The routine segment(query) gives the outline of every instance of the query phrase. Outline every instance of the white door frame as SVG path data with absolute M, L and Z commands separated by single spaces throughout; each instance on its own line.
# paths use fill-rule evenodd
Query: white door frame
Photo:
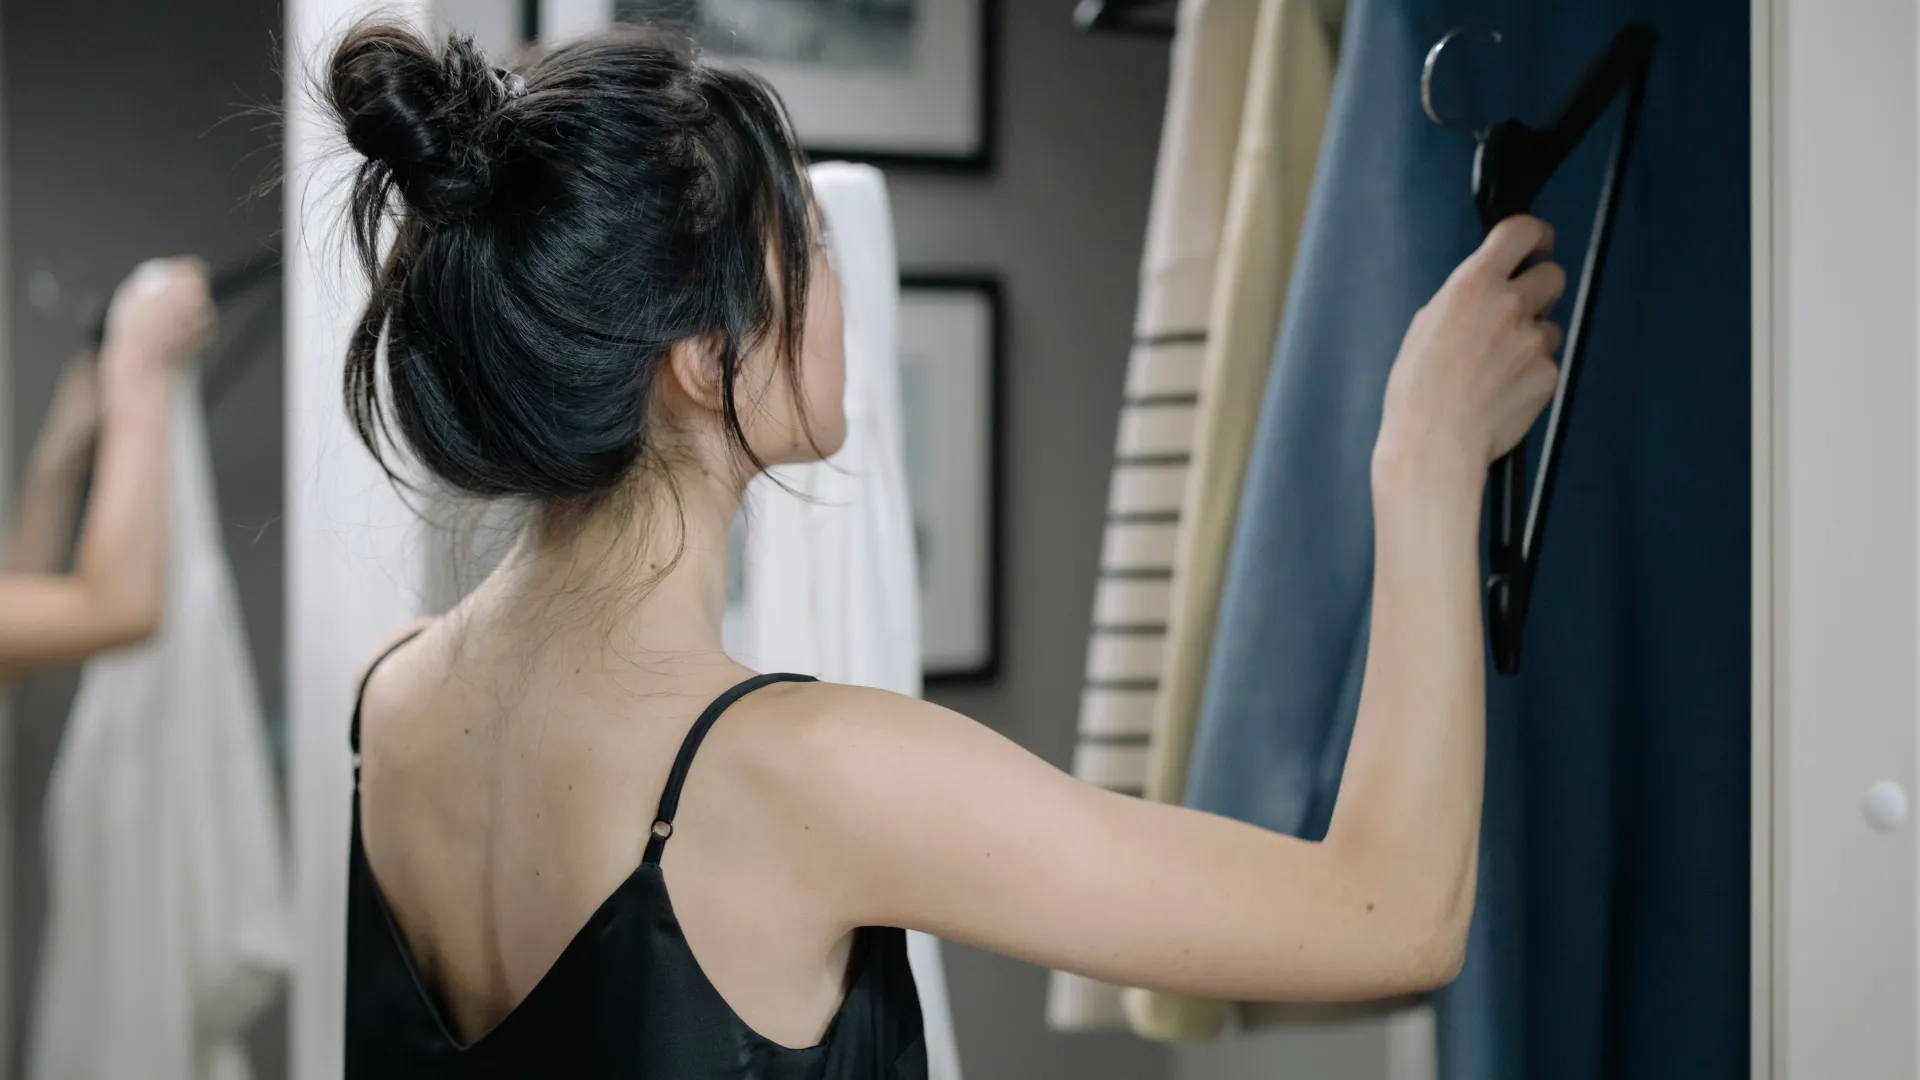
M 1753 982 L 1753 1077 L 1769 1080 L 1914 1078 L 1920 1061 L 1915 1022 L 1920 999 L 1914 829 L 1904 812 L 1873 825 L 1867 795 L 1880 782 L 1914 792 L 1920 563 L 1915 426 L 1920 414 L 1915 359 L 1920 240 L 1920 85 L 1915 84 L 1920 31 L 1913 0 L 1753 0 Z
M 354 443 L 341 394 L 341 370 L 349 337 L 367 293 L 341 242 L 352 161 L 340 133 L 312 95 L 316 70 L 354 19 L 374 11 L 426 23 L 425 0 L 290 0 L 286 3 L 284 221 L 287 393 L 286 512 L 288 720 L 292 766 L 290 801 L 296 896 L 296 965 L 290 1005 L 291 1080 L 339 1080 L 343 1066 L 345 932 L 351 773 L 348 733 L 356 671 L 379 640 L 418 614 L 423 558 L 416 519 L 370 456 Z
M 1752 281 L 1751 380 L 1751 708 L 1750 1026 L 1750 1071 L 1752 1080 L 1774 1079 L 1773 912 L 1774 870 L 1774 659 L 1773 558 L 1774 411 L 1773 182 L 1774 12 L 1771 0 L 1752 0 L 1750 22 L 1751 277 Z

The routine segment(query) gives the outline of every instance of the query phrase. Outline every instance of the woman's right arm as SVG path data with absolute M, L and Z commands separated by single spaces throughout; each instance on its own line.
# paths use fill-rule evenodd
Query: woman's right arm
M 1485 711 L 1477 542 L 1484 469 L 1520 439 L 1553 392 L 1558 332 L 1543 320 L 1564 287 L 1564 273 L 1549 264 L 1512 276 L 1525 257 L 1551 245 L 1545 225 L 1521 218 L 1500 227 L 1415 320 L 1392 377 L 1373 473 L 1376 526 L 1374 599 L 1367 676 L 1337 807 L 1326 840 L 1315 844 L 1196 811 L 1119 796 L 1074 780 L 978 724 L 931 705 L 852 688 L 821 687 L 786 766 L 805 779 L 779 785 L 790 841 L 848 925 L 903 925 L 1122 985 L 1233 999 L 1315 1001 L 1376 998 L 1433 988 L 1458 972 L 1473 904 L 1481 801 Z
M 102 416 L 93 487 L 71 574 L 0 574 L 0 668 L 12 672 L 71 662 L 146 637 L 158 624 L 163 598 L 166 528 L 167 401 L 175 371 L 204 342 L 213 320 L 204 264 L 189 258 L 145 263 L 116 290 L 100 355 Z
M 81 488 L 97 435 L 99 403 L 96 358 L 89 352 L 70 361 L 62 377 L 22 479 L 7 548 L 0 560 L 0 573 L 55 573 L 66 552 Z

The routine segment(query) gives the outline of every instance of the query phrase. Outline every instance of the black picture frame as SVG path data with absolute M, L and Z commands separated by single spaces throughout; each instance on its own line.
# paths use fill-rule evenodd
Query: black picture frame
M 902 395 L 911 395 L 908 350 L 914 347 L 912 319 L 915 296 L 967 296 L 977 299 L 986 313 L 985 350 L 979 368 L 989 383 L 981 397 L 986 414 L 980 421 L 984 447 L 984 498 L 978 528 L 983 557 L 976 571 L 980 579 L 972 590 L 981 606 L 979 654 L 964 663 L 943 663 L 937 627 L 923 611 L 924 680 L 928 686 L 974 685 L 996 681 L 1004 654 L 1005 463 L 1006 319 L 1003 287 L 999 279 L 991 274 L 921 271 L 901 275 Z M 914 436 L 913 401 L 903 401 L 907 437 Z M 916 500 L 916 533 L 921 527 L 925 507 Z M 931 494 L 925 487 L 916 486 L 912 496 L 918 500 Z M 923 591 L 923 600 L 936 587 Z
M 978 130 L 974 146 L 963 152 L 936 152 L 905 147 L 895 150 L 834 144 L 832 139 L 819 140 L 805 137 L 804 105 L 789 98 L 788 105 L 796 114 L 795 125 L 802 130 L 803 149 L 811 161 L 844 160 L 868 163 L 878 167 L 956 173 L 989 173 L 997 162 L 1000 64 L 1000 0 L 929 0 L 933 2 L 973 4 L 976 8 L 979 54 L 975 92 Z M 538 42 L 542 30 L 541 0 L 522 0 L 522 32 L 527 43 Z

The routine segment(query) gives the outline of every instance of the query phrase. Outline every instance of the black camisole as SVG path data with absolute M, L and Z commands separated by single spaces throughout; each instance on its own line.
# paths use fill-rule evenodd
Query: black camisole
M 471 1045 L 461 1045 L 433 992 L 419 977 L 405 940 L 372 874 L 362 843 L 358 791 L 359 703 L 352 724 L 356 780 L 351 842 L 347 950 L 345 1080 L 869 1080 L 924 1080 L 927 1069 L 921 1015 L 901 929 L 863 929 L 856 940 L 847 994 L 820 1044 L 804 1049 L 785 1048 L 757 1034 L 737 1016 L 707 980 L 682 934 L 659 863 L 670 833 L 680 791 L 702 738 L 724 710 L 748 693 L 778 681 L 811 681 L 802 676 L 770 674 L 747 680 L 723 694 L 700 715 L 683 742 L 664 791 L 652 833 L 639 867 L 594 912 L 527 996 L 495 1028 Z

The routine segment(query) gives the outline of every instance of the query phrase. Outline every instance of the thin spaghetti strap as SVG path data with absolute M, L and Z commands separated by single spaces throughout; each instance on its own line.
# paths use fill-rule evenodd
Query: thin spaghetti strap
M 814 677 L 787 673 L 770 673 L 756 676 L 733 686 L 712 702 L 695 722 L 683 741 L 673 765 L 663 793 L 643 858 L 643 864 L 657 865 L 673 829 L 673 823 L 681 790 L 689 771 L 692 760 L 708 731 L 723 712 L 743 697 L 765 686 L 780 682 L 813 682 Z
M 354 706 L 350 728 L 350 746 L 355 758 L 355 769 L 357 777 L 362 706 L 365 692 L 374 674 L 385 661 L 401 648 L 418 637 L 426 628 L 422 627 L 405 635 L 381 652 L 367 668 L 356 689 Z

